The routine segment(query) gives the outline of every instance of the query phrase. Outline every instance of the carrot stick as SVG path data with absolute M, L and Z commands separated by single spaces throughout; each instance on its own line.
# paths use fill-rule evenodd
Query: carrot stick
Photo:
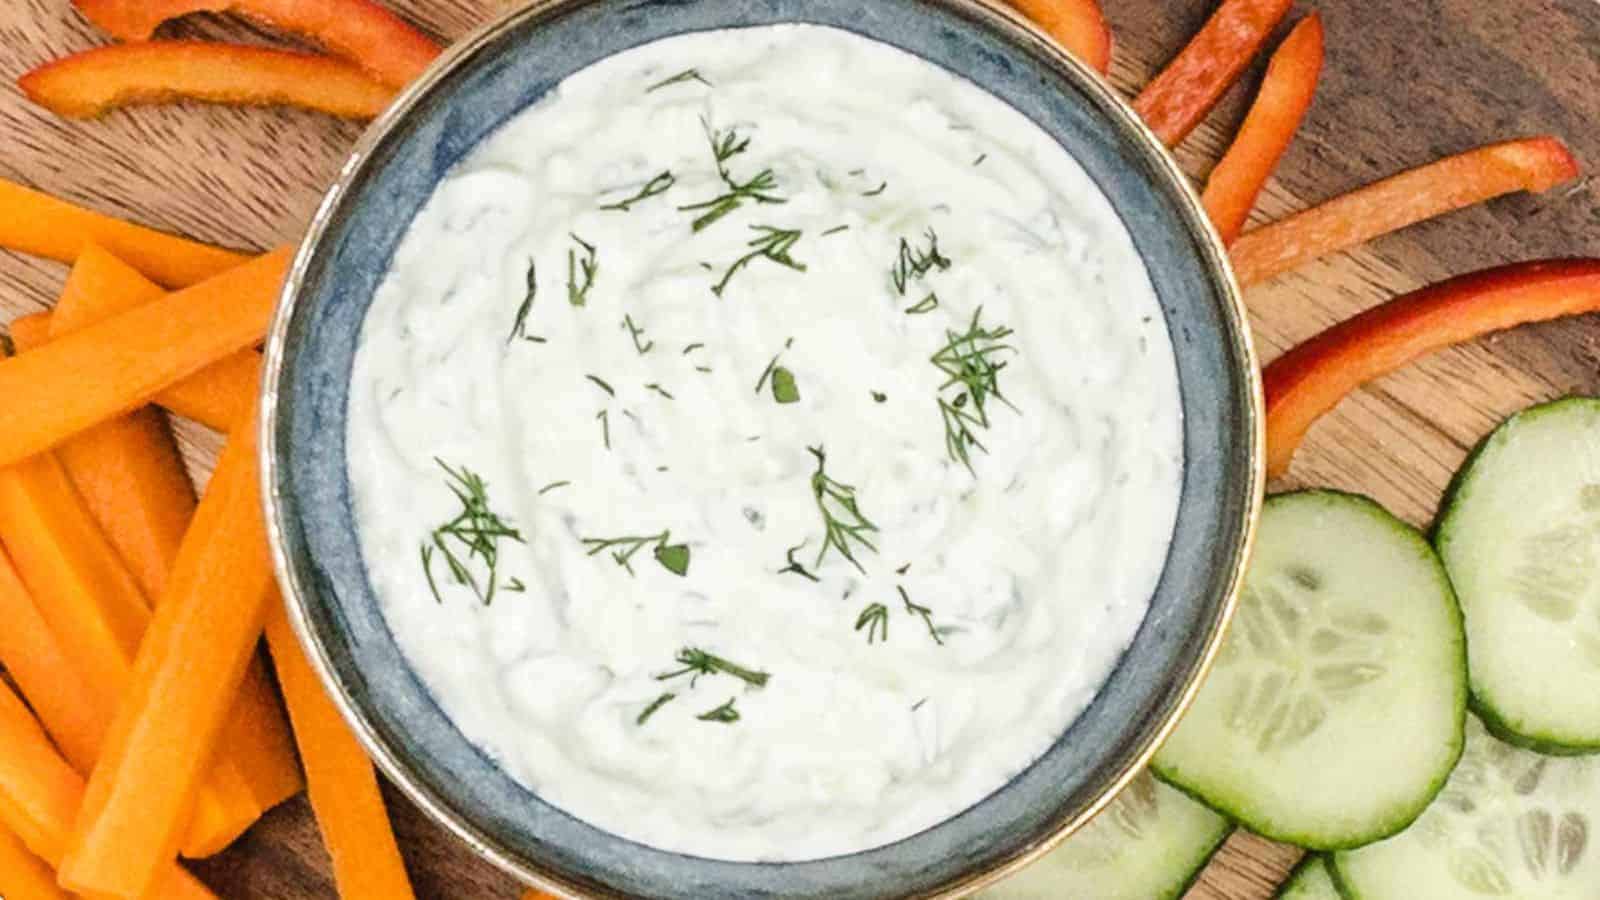
M 47 343 L 49 338 L 50 314 L 41 312 L 20 317 L 12 321 L 7 327 L 18 352 Z
M 1283 474 L 1313 422 L 1356 388 L 1434 350 L 1522 324 L 1600 310 L 1600 259 L 1524 263 L 1490 269 L 1452 279 L 1389 301 L 1330 328 L 1274 360 L 1263 372 L 1267 417 L 1268 472 L 1273 478 Z
M 1553 137 L 1539 137 L 1493 144 L 1400 173 L 1241 236 L 1229 251 L 1241 285 L 1260 283 L 1324 255 L 1337 252 L 1444 213 L 1515 191 L 1542 192 L 1578 176 L 1578 163 L 1560 140 Z
M 1175 146 L 1197 126 L 1244 71 L 1292 5 L 1292 0 L 1225 0 L 1181 53 L 1144 88 L 1132 105 L 1161 140 L 1169 146 Z
M 1299 128 L 1313 100 L 1324 58 L 1324 32 L 1320 16 L 1315 12 L 1300 22 L 1271 58 L 1260 92 L 1231 146 L 1211 174 L 1201 200 L 1224 241 L 1231 244 L 1243 228 L 1258 197 Z
M 170 411 L 224 432 L 229 430 L 256 404 L 262 368 L 261 354 L 253 350 L 245 350 L 224 359 L 157 394 L 154 401 Z M 160 288 L 132 267 L 95 245 L 86 245 L 79 259 L 79 266 L 93 258 L 97 277 L 97 290 L 85 290 L 63 298 L 51 315 L 51 334 L 58 336 L 75 331 L 158 298 L 162 295 Z
M 44 619 L 5 550 L 0 547 L 0 622 L 0 661 L 29 702 L 56 745 L 81 775 L 91 770 L 115 707 L 106 706 L 76 669 Z
M 50 448 L 74 434 L 150 401 L 160 391 L 204 368 L 263 339 L 291 254 L 285 247 L 201 283 L 83 329 L 35 351 L 0 362 L 0 396 L 7 399 L 0 411 L 0 467 Z
M 231 698 L 244 676 L 275 590 L 260 499 L 253 416 L 234 430 L 206 492 L 135 662 L 132 679 L 92 775 L 60 875 L 63 884 L 77 892 L 141 897 L 149 890 L 161 866 L 176 850 L 193 795 L 226 719 Z
M 386 8 L 369 0 L 75 0 L 75 5 L 87 19 L 121 41 L 147 41 L 162 22 L 197 12 L 238 12 L 247 17 L 316 40 L 331 51 L 358 64 L 377 79 L 394 87 L 403 87 L 423 71 L 441 52 L 438 44 Z
M 266 635 L 290 713 L 305 770 L 310 800 L 332 862 L 338 892 L 341 897 L 399 900 L 413 895 L 378 786 L 373 765 L 325 692 L 291 629 L 280 598 L 276 598 L 267 618 Z
M 20 839 L 8 829 L 0 827 L 0 896 L 12 900 L 67 900 L 68 895 L 57 886 L 54 873 L 39 857 L 30 852 Z
M 1109 72 L 1113 47 L 1113 36 L 1098 0 L 1008 0 L 1013 7 L 1038 25 L 1078 59 L 1103 75 Z
M 287 105 L 325 112 L 340 117 L 362 120 L 375 118 L 391 101 L 395 89 L 376 81 L 352 64 L 319 55 L 250 46 L 191 41 L 165 41 L 105 46 L 74 54 L 29 71 L 17 83 L 30 100 L 68 118 L 92 118 L 123 106 L 184 100 L 243 105 Z
M 29 850 L 50 865 L 59 867 L 72 833 L 73 822 L 85 793 L 84 781 L 57 752 L 23 703 L 0 681 L 0 823 L 17 835 Z M 155 885 L 142 900 L 216 900 L 212 893 L 169 859 L 159 869 Z
M 73 264 L 85 244 L 93 240 L 153 279 L 168 287 L 188 287 L 247 261 L 248 256 L 199 243 L 97 213 L 0 178 L 0 247 Z

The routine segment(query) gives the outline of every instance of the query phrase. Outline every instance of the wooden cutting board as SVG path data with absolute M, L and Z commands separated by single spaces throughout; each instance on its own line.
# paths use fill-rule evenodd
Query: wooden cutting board
M 1269 219 L 1399 169 L 1490 140 L 1550 131 L 1566 137 L 1582 160 L 1600 161 L 1600 4 L 1584 0 L 1490 3 L 1480 0 L 1302 0 L 1296 16 L 1317 8 L 1327 20 L 1329 56 L 1316 106 L 1261 206 Z M 12 0 L 0 5 L 0 175 L 150 224 L 236 247 L 263 247 L 295 240 L 360 127 L 305 112 L 192 107 L 142 109 L 87 123 L 61 121 L 29 105 L 13 86 L 16 75 L 45 60 L 103 42 L 63 0 Z M 1367 493 L 1416 524 L 1429 521 L 1444 485 L 1470 446 L 1504 416 L 1530 403 L 1574 392 L 1600 393 L 1600 323 L 1591 318 L 1528 328 L 1432 358 L 1357 394 L 1315 429 L 1290 478 L 1275 487 L 1330 486 Z M 1543 256 L 1600 254 L 1600 194 L 1588 178 L 1543 197 L 1512 197 L 1423 226 L 1252 290 L 1248 297 L 1260 352 L 1265 360 L 1327 325 L 1398 292 L 1481 266 Z M 225 899 L 334 897 L 318 835 L 303 798 L 275 810 L 235 847 L 195 868 Z M 1201 25 L 1214 0 L 1104 0 L 1117 35 L 1114 83 L 1129 96 Z M 517 886 L 466 851 L 391 791 L 396 826 L 421 898 L 513 898 Z M 1188 896 L 1210 900 L 1268 897 L 1299 851 L 1236 834 Z M 51 306 L 65 276 L 61 265 L 0 253 L 0 322 Z M 453 39 L 511 0 L 389 0 L 399 10 L 438 35 Z M 1189 173 L 1203 177 L 1243 115 L 1252 78 L 1179 154 Z M 179 422 L 180 439 L 198 478 L 208 470 L 220 440 L 202 428 Z M 236 22 L 197 20 L 173 27 L 172 34 L 273 40 Z

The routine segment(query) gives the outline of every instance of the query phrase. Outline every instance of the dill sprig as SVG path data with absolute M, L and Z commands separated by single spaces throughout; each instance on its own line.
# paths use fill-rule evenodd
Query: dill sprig
M 960 333 L 948 330 L 946 344 L 929 359 L 948 377 L 941 387 L 938 402 L 945 429 L 947 453 L 953 461 L 961 462 L 972 472 L 970 449 L 987 450 L 974 434 L 974 429 L 989 429 L 988 405 L 990 398 L 997 399 L 1015 411 L 1014 405 L 1001 393 L 998 381 L 999 374 L 1008 364 L 993 357 L 1003 352 L 1015 352 L 1015 348 L 1002 342 L 1014 332 L 1008 327 L 985 328 L 980 323 L 982 308 L 978 307 L 967 330 Z M 949 401 L 941 394 L 952 387 L 958 389 L 954 399 Z
M 938 645 L 943 646 L 944 642 L 939 630 L 932 623 L 932 611 L 927 607 L 913 602 L 903 586 L 897 585 L 897 590 L 902 600 L 906 612 L 921 617 L 931 637 Z
M 709 88 L 713 85 L 694 68 L 690 68 L 653 84 L 646 89 L 646 94 L 671 85 L 693 81 L 697 81 Z
M 862 192 L 862 196 L 867 197 L 873 197 L 882 194 L 887 188 L 887 181 L 883 181 L 877 188 L 869 191 Z
M 669 400 L 675 399 L 673 395 L 659 384 L 653 382 L 645 385 L 645 388 L 652 391 Z
M 592 374 L 586 374 L 585 378 L 593 383 L 606 392 L 609 396 L 615 396 L 615 391 L 612 386 L 604 380 L 597 376 Z
M 723 704 L 696 717 L 698 720 L 728 724 L 740 721 L 740 714 L 735 708 L 736 698 L 731 698 Z
M 587 549 L 587 555 L 592 556 L 609 549 L 614 561 L 631 575 L 636 574 L 631 565 L 632 558 L 642 549 L 653 544 L 652 556 L 664 568 L 678 576 L 686 575 L 690 562 L 690 548 L 685 544 L 670 544 L 670 530 L 665 530 L 657 535 L 610 538 L 582 538 L 581 542 Z
M 759 236 L 747 242 L 747 246 L 755 248 L 731 264 L 719 282 L 711 288 L 714 294 L 721 298 L 728 283 L 735 274 L 756 258 L 765 258 L 775 263 L 797 271 L 806 271 L 806 265 L 793 259 L 788 253 L 804 234 L 799 230 L 780 229 L 768 226 L 751 226 L 752 230 L 760 232 Z
M 537 292 L 537 283 L 536 262 L 530 257 L 525 277 L 525 295 L 516 313 L 513 326 L 507 339 L 507 344 L 520 337 L 527 339 L 526 327 L 528 318 L 532 310 Z
M 788 404 L 798 402 L 800 398 L 797 382 L 792 371 L 778 364 L 782 354 L 781 352 L 773 357 L 761 374 L 755 387 L 755 392 L 758 396 L 767 382 L 771 380 L 773 397 L 779 404 Z M 784 350 L 790 349 L 793 344 L 793 337 L 786 339 Z
M 622 326 L 629 332 L 637 352 L 641 355 L 648 353 L 656 343 L 652 340 L 640 341 L 646 329 L 635 324 L 630 315 L 625 315 Z
M 567 256 L 568 264 L 567 286 L 569 302 L 574 306 L 584 306 L 599 270 L 596 248 L 575 234 L 568 234 L 584 251 L 584 256 L 579 258 L 574 248 L 569 248 Z
M 864 608 L 857 618 L 854 630 L 858 632 L 865 629 L 869 646 L 878 640 L 887 641 L 889 612 L 884 604 L 875 602 Z
M 655 676 L 657 680 L 664 681 L 687 675 L 691 676 L 691 687 L 704 675 L 725 674 L 739 679 L 755 687 L 764 687 L 771 676 L 768 672 L 750 669 L 696 647 L 684 647 L 678 651 L 675 660 L 682 668 Z
M 525 543 L 521 533 L 491 508 L 487 493 L 487 484 L 481 476 L 465 467 L 455 468 L 436 457 L 435 461 L 447 474 L 447 485 L 463 507 L 454 518 L 434 529 L 429 540 L 421 544 L 420 553 L 426 579 L 437 602 L 444 602 L 432 572 L 432 563 L 436 554 L 442 557 L 455 583 L 469 587 L 485 606 L 491 604 L 498 586 L 499 543 L 503 538 Z M 482 584 L 472 571 L 474 561 L 479 562 L 486 571 Z
M 636 718 L 636 725 L 641 726 L 663 706 L 675 699 L 677 695 L 672 692 L 664 692 L 647 705 Z
M 865 571 L 855 556 L 851 545 L 852 541 L 874 552 L 878 550 L 867 535 L 878 528 L 859 511 L 855 487 L 838 481 L 825 474 L 826 456 L 822 447 L 807 447 L 808 451 L 817 459 L 817 467 L 810 479 L 811 488 L 824 526 L 823 543 L 814 565 L 820 567 L 829 549 L 834 549 L 861 572 Z
M 820 233 L 820 236 L 824 237 L 843 232 L 848 230 L 850 226 L 846 224 L 832 227 Z
M 953 262 L 939 251 L 937 234 L 930 227 L 927 232 L 928 244 L 926 249 L 919 249 L 904 238 L 900 239 L 896 262 L 891 270 L 891 278 L 898 294 L 903 296 L 910 281 L 923 279 L 929 271 L 936 269 L 942 271 L 949 268 Z
M 905 309 L 904 313 L 910 315 L 926 314 L 939 306 L 939 302 L 935 293 L 929 293 L 923 300 L 912 306 Z
M 550 491 L 558 489 L 565 486 L 569 486 L 573 483 L 568 480 L 559 480 L 546 484 L 537 491 L 537 495 L 542 495 Z
M 634 194 L 620 201 L 600 206 L 599 210 L 628 212 L 633 205 L 654 196 L 664 193 L 675 184 L 675 178 L 670 170 L 664 170 L 652 178 Z
M 803 541 L 798 545 L 789 548 L 786 552 L 787 565 L 778 570 L 778 574 L 794 573 L 812 582 L 817 582 L 821 580 L 796 559 L 796 553 L 804 548 L 807 541 Z
M 763 204 L 784 204 L 787 200 L 772 193 L 777 187 L 776 175 L 769 167 L 744 182 L 735 179 L 728 168 L 728 162 L 748 149 L 751 140 L 732 128 L 724 132 L 713 128 L 702 117 L 702 125 L 711 147 L 717 171 L 727 190 L 721 194 L 708 200 L 678 207 L 680 211 L 705 211 L 691 222 L 692 232 L 699 232 L 739 208 L 747 201 Z
M 609 419 L 607 410 L 602 410 L 597 414 L 596 419 L 601 422 L 603 441 L 605 448 L 609 451 L 611 448 L 611 443 L 609 429 Z

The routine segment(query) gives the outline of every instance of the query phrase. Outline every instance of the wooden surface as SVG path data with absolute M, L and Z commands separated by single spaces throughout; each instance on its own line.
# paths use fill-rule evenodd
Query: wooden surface
M 1551 131 L 1567 137 L 1581 159 L 1600 162 L 1600 5 L 1588 0 L 1323 0 L 1301 3 L 1296 15 L 1315 7 L 1327 18 L 1329 59 L 1314 111 L 1257 214 L 1270 218 L 1415 163 L 1491 140 Z M 63 0 L 12 0 L 0 5 L 0 174 L 93 206 L 204 239 L 245 248 L 294 240 L 360 128 L 317 115 L 284 111 L 187 107 L 140 110 L 89 123 L 65 123 L 29 106 L 12 85 L 19 72 L 55 56 L 102 42 Z M 1584 319 L 1530 328 L 1436 356 L 1353 397 L 1315 429 L 1290 478 L 1275 487 L 1325 485 L 1366 492 L 1412 522 L 1426 523 L 1449 476 L 1473 443 L 1505 415 L 1532 402 L 1574 392 L 1600 393 L 1598 323 Z M 1356 310 L 1432 280 L 1494 263 L 1544 256 L 1600 254 L 1600 195 L 1588 180 L 1542 197 L 1513 197 L 1423 226 L 1252 290 L 1248 299 L 1263 360 Z M 302 798 L 273 812 L 236 847 L 196 869 L 225 899 L 333 897 L 316 828 Z M 1202 22 L 1213 0 L 1105 0 L 1118 39 L 1113 81 L 1130 95 Z M 516 886 L 471 856 L 391 792 L 395 823 L 422 898 L 511 898 Z M 1238 834 L 1189 896 L 1209 900 L 1266 898 L 1299 852 Z M 0 321 L 50 306 L 65 276 L 61 265 L 0 253 Z M 394 0 L 397 7 L 437 35 L 453 38 L 494 13 L 501 0 Z M 1254 85 L 1238 89 L 1179 155 L 1189 172 L 1202 177 L 1236 125 Z M 215 434 L 179 422 L 180 439 L 200 476 L 219 445 Z M 236 23 L 200 19 L 171 28 L 173 34 L 264 38 Z

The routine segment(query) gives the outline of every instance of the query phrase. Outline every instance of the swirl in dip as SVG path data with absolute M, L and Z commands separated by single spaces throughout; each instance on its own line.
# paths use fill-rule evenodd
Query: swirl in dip
M 1172 347 L 1144 266 L 1109 202 L 1070 155 L 1021 114 L 954 74 L 893 48 L 832 28 L 785 26 L 678 36 L 618 54 L 572 76 L 484 141 L 442 181 L 405 236 L 365 321 L 350 403 L 349 462 L 366 565 L 397 641 L 442 708 L 469 738 L 542 798 L 600 828 L 659 848 L 728 860 L 802 860 L 868 849 L 926 829 L 982 799 L 1040 756 L 1087 706 L 1140 625 L 1166 556 L 1181 484 L 1181 416 Z

